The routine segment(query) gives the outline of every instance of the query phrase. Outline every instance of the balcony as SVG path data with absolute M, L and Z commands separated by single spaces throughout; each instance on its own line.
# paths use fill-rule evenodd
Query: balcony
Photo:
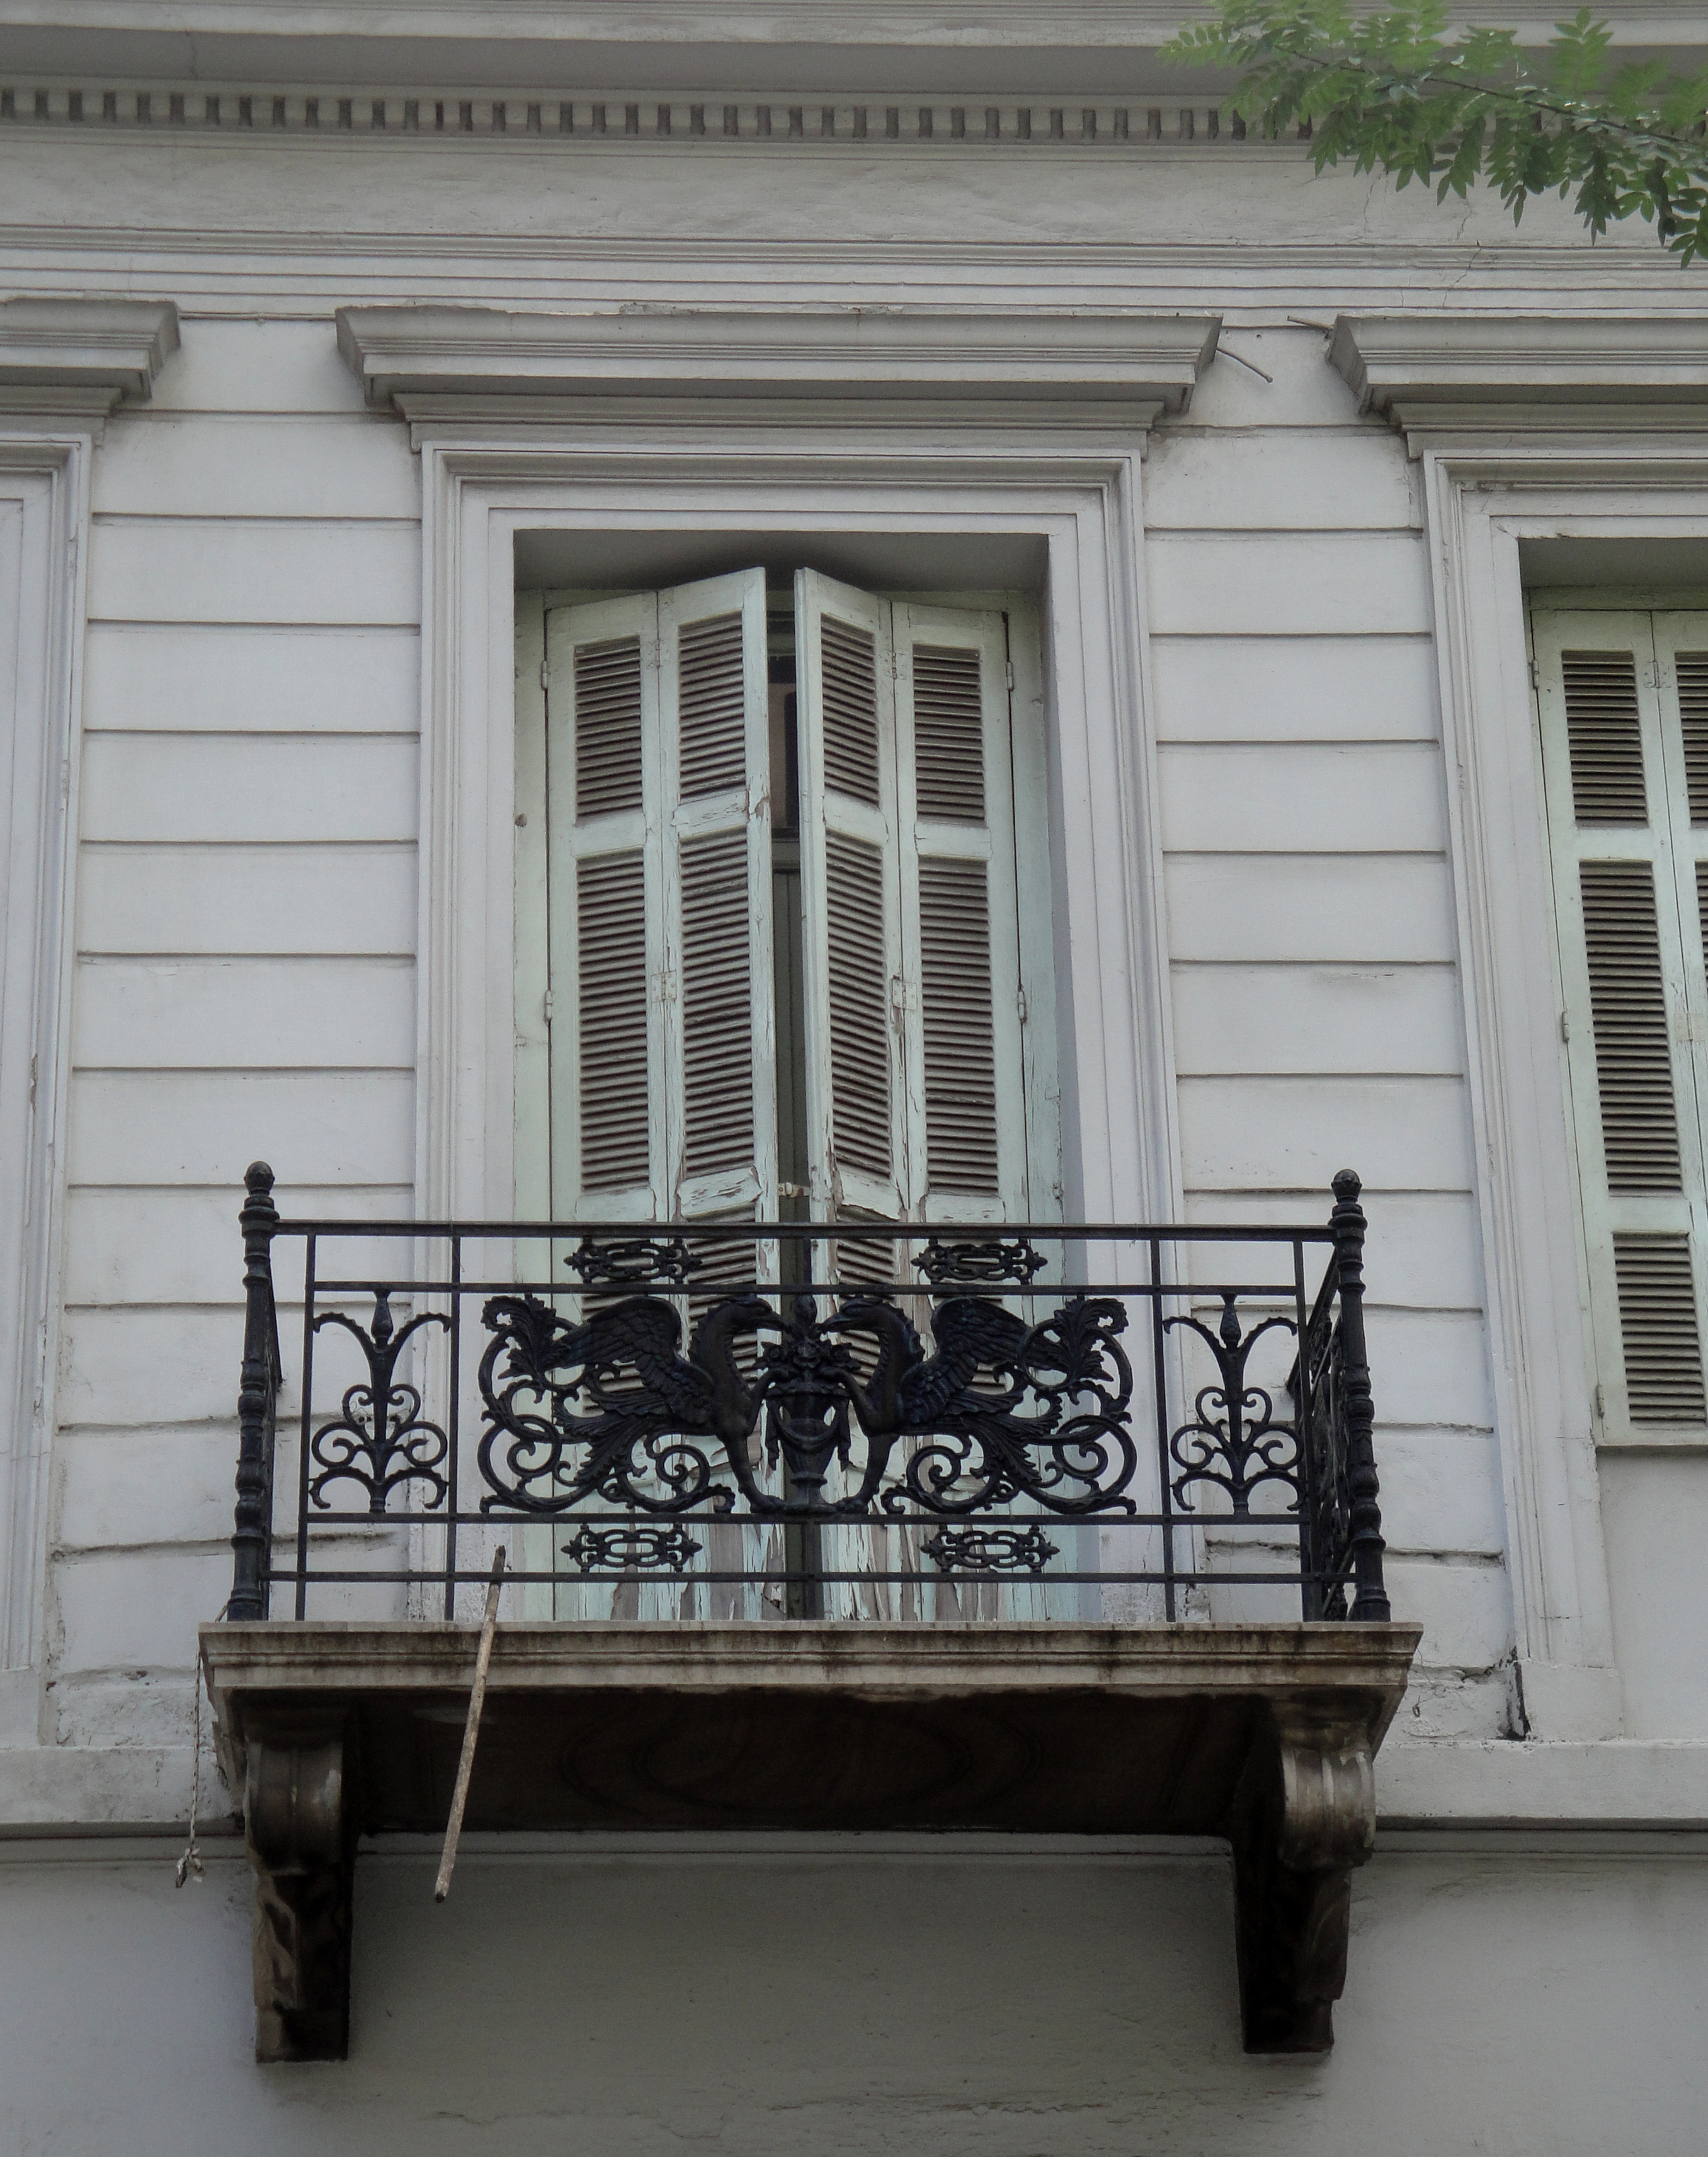
M 504 1224 L 280 1220 L 260 1164 L 242 1211 L 246 1288 L 234 1588 L 225 1620 L 201 1636 L 226 1775 L 243 1797 L 257 1889 L 257 2057 L 270 2060 L 342 2057 L 347 2041 L 351 1877 L 361 1834 L 444 1830 L 468 1727 L 476 1732 L 466 1818 L 471 1829 L 754 1828 L 1215 1834 L 1233 1846 L 1244 2041 L 1254 2051 L 1325 2050 L 1345 1972 L 1350 1876 L 1374 1838 L 1372 1758 L 1401 1698 L 1418 1631 L 1389 1618 L 1362 1315 L 1364 1220 L 1356 1176 L 1342 1175 L 1326 1224 L 1285 1227 Z M 496 1578 L 505 1600 L 478 1722 L 469 1715 L 482 1602 Z M 279 1340 L 281 1300 L 301 1349 L 287 1392 Z

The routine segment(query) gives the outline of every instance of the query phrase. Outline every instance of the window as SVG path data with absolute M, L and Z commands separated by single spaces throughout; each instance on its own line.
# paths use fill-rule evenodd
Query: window
M 546 604 L 543 744 L 519 744 L 518 806 L 542 833 L 518 865 L 518 1025 L 525 1042 L 543 1004 L 545 1056 L 520 1062 L 518 1172 L 538 1188 L 537 1156 L 545 1150 L 555 1217 L 650 1222 L 750 1218 L 988 1222 L 1051 1216 L 1060 1206 L 1052 1049 L 1022 955 L 1022 908 L 1047 915 L 1041 746 L 1016 725 L 1010 642 L 1037 633 L 1024 609 L 881 597 L 804 568 L 781 582 L 755 569 L 662 590 Z M 1016 829 L 1016 773 L 1032 812 L 1030 831 Z
M 1533 623 L 1542 759 L 1562 991 L 1561 1023 L 1575 1138 L 1597 1419 L 1612 1440 L 1701 1439 L 1708 1419 L 1701 1343 L 1708 1290 L 1708 612 L 1536 611 Z

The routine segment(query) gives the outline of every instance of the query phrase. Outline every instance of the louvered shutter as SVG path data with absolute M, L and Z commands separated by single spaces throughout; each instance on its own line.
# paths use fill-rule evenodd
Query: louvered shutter
M 553 1210 L 558 1218 L 659 1219 L 666 1185 L 666 1045 L 661 988 L 666 961 L 659 805 L 661 788 L 656 600 L 645 595 L 551 610 L 547 618 L 548 718 L 548 930 L 551 956 L 551 1109 Z
M 561 1217 L 664 1221 L 769 1217 L 775 1208 L 775 1060 L 771 947 L 764 571 L 754 570 L 653 595 L 553 610 L 548 618 L 553 1208 Z
M 764 570 L 755 569 L 665 591 L 659 598 L 663 869 L 666 925 L 666 979 L 669 1212 L 677 1220 L 774 1217 L 776 1207 L 776 1093 L 771 909 L 765 595 Z
M 1703 1317 L 1708 1274 L 1701 1104 L 1708 1095 L 1698 1043 L 1708 1016 L 1697 855 L 1708 865 L 1708 769 L 1688 706 L 1689 654 L 1661 654 L 1648 615 L 1539 613 L 1534 625 L 1543 759 L 1593 1352 L 1604 1435 L 1617 1439 L 1704 1424 Z M 1700 839 L 1693 841 L 1692 806 L 1705 819 Z
M 1027 1216 L 1021 989 L 1006 633 L 1001 614 L 933 609 L 898 603 L 893 607 L 903 933 L 911 1216 L 917 1219 L 999 1221 Z
M 902 1036 L 902 898 L 893 650 L 889 605 L 807 570 L 795 580 L 807 1116 L 813 1213 L 822 1220 L 861 1213 L 892 1221 L 907 1217 L 908 1173 Z

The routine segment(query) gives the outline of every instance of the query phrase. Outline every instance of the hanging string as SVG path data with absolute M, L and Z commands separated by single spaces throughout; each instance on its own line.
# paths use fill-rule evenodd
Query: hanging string
M 198 1823 L 202 1748 L 202 1710 L 203 1681 L 203 1666 L 198 1643 L 195 1662 L 195 1678 L 193 1712 L 193 1770 L 187 1845 L 175 1867 L 175 1887 L 181 1889 L 188 1877 L 193 1876 L 198 1884 L 205 1884 L 205 1870 L 198 1841 Z

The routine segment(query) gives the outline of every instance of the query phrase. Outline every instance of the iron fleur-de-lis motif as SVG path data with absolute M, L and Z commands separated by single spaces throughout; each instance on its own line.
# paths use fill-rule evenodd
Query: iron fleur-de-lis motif
M 441 1425 L 422 1416 L 422 1393 L 414 1384 L 396 1381 L 397 1367 L 406 1345 L 424 1328 L 435 1325 L 449 1331 L 451 1320 L 440 1311 L 423 1311 L 395 1331 L 387 1286 L 374 1289 L 375 1304 L 371 1327 L 364 1328 L 341 1311 L 322 1312 L 313 1322 L 316 1335 L 328 1325 L 341 1327 L 357 1340 L 368 1365 L 368 1378 L 345 1391 L 339 1415 L 315 1429 L 309 1454 L 316 1469 L 309 1484 L 311 1502 L 322 1510 L 332 1503 L 324 1494 L 329 1484 L 352 1480 L 368 1491 L 370 1514 L 384 1515 L 390 1490 L 412 1480 L 425 1483 L 430 1506 L 444 1503 L 449 1487 L 445 1472 L 450 1448 Z
M 1193 1510 L 1188 1491 L 1194 1484 L 1212 1484 L 1227 1492 L 1235 1516 L 1249 1517 L 1252 1491 L 1264 1482 L 1279 1483 L 1294 1495 L 1289 1511 L 1297 1511 L 1300 1493 L 1299 1454 L 1297 1424 L 1275 1419 L 1271 1393 L 1247 1382 L 1248 1360 L 1257 1342 L 1273 1330 L 1297 1332 L 1294 1321 L 1278 1315 L 1264 1319 L 1248 1332 L 1242 1332 L 1233 1291 L 1222 1292 L 1223 1311 L 1215 1333 L 1194 1315 L 1177 1315 L 1164 1320 L 1165 1331 L 1184 1326 L 1204 1341 L 1216 1359 L 1220 1382 L 1200 1389 L 1194 1398 L 1194 1417 L 1170 1434 L 1170 1456 L 1181 1471 L 1171 1481 L 1172 1494 L 1183 1510 Z

